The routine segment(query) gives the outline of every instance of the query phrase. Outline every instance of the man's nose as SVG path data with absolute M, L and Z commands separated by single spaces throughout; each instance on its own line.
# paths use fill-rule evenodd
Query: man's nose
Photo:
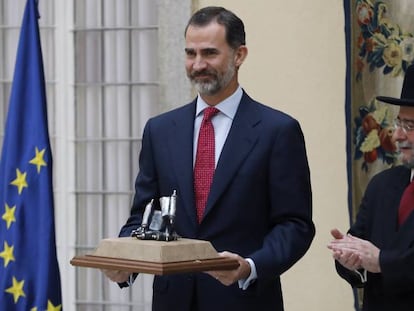
M 203 57 L 199 56 L 197 56 L 194 61 L 193 65 L 193 69 L 197 71 L 203 70 L 203 69 L 207 68 L 207 64 Z

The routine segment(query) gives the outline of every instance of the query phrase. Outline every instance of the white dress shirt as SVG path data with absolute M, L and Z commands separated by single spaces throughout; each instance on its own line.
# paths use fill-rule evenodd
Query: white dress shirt
M 226 139 L 231 127 L 232 123 L 240 102 L 243 92 L 240 85 L 237 90 L 230 96 L 215 106 L 220 112 L 213 117 L 211 121 L 213 125 L 214 129 L 215 139 L 215 164 L 216 166 Z M 198 95 L 197 100 L 196 115 L 194 127 L 193 167 L 195 163 L 197 147 L 199 132 L 201 124 L 203 117 L 203 112 L 205 108 L 210 106 Z
M 229 132 L 235 115 L 243 95 L 242 88 L 239 86 L 233 94 L 215 106 L 220 112 L 213 117 L 211 121 L 214 127 L 215 143 L 215 165 L 216 167 L 222 150 Z M 210 106 L 198 95 L 196 106 L 196 115 L 194 125 L 193 164 L 193 168 L 195 163 L 199 133 L 201 124 L 203 117 L 203 110 Z M 251 272 L 247 279 L 239 280 L 239 287 L 244 290 L 247 289 L 250 284 L 252 284 L 257 277 L 256 267 L 252 259 L 248 258 L 246 259 L 250 266 Z

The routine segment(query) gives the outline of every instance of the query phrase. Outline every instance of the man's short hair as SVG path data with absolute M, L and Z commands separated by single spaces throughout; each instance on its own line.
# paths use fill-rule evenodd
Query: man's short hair
M 209 24 L 214 21 L 221 25 L 225 26 L 226 34 L 226 40 L 230 47 L 235 49 L 242 45 L 246 45 L 245 38 L 245 34 L 244 25 L 241 19 L 232 12 L 222 7 L 213 6 L 209 6 L 201 9 L 194 13 L 190 19 L 187 25 L 185 31 L 185 35 L 189 26 L 197 26 L 201 27 Z

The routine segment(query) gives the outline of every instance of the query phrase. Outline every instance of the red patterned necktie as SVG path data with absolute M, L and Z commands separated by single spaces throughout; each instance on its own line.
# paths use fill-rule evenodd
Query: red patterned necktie
M 403 223 L 409 215 L 414 209 L 414 182 L 411 182 L 406 188 L 401 198 L 399 209 L 398 218 L 398 223 L 399 225 L 403 224 Z
M 201 222 L 213 178 L 215 167 L 215 148 L 214 127 L 210 119 L 220 111 L 213 107 L 209 107 L 204 110 L 202 122 L 200 128 L 194 170 L 194 186 L 197 217 L 199 223 Z

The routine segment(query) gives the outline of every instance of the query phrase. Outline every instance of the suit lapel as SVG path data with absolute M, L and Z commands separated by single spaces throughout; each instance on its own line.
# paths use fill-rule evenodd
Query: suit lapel
M 168 149 L 170 153 L 171 168 L 174 172 L 178 185 L 178 194 L 181 198 L 184 206 L 182 207 L 191 219 L 196 219 L 196 214 L 194 204 L 193 179 L 193 137 L 194 127 L 195 109 L 196 105 L 194 100 L 191 104 L 183 107 L 183 111 L 178 112 L 173 119 L 173 124 L 172 129 L 169 134 L 168 145 Z
M 256 108 L 252 104 L 252 100 L 245 94 L 244 94 L 241 101 L 234 119 L 229 133 L 223 148 L 216 168 L 205 211 L 206 216 L 223 193 L 245 159 L 257 141 L 259 134 L 258 129 L 256 126 L 260 121 L 260 116 Z
M 414 213 L 411 213 L 405 221 L 400 227 L 398 231 L 392 236 L 393 238 L 388 245 L 392 246 L 394 249 L 397 245 L 397 247 L 402 248 L 407 248 L 413 243 L 414 239 Z
M 252 105 L 252 101 L 245 93 L 241 101 L 222 151 L 218 162 L 206 207 L 206 215 L 218 200 L 257 141 L 259 135 L 259 131 L 256 125 L 260 122 L 260 116 L 255 105 Z M 194 123 L 196 104 L 196 100 L 190 104 L 183 107 L 183 111 L 175 115 L 172 121 L 172 128 L 169 134 L 168 145 L 168 149 L 170 153 L 171 169 L 173 169 L 178 183 L 178 195 L 182 197 L 183 208 L 191 219 L 196 221 L 196 216 L 193 185 L 193 143 Z
M 384 221 L 383 236 L 384 245 L 394 245 L 400 239 L 401 233 L 404 229 L 405 226 L 411 222 L 411 226 L 413 225 L 413 221 L 412 214 L 407 220 L 399 230 L 397 224 L 399 203 L 402 195 L 409 182 L 410 174 L 410 170 L 406 169 L 403 169 L 397 173 L 395 177 L 395 181 L 392 181 L 389 190 L 389 195 L 384 202 L 384 213 L 383 217 Z
M 402 237 L 413 236 L 412 234 L 414 226 L 414 213 L 412 212 L 407 218 L 405 221 L 400 227 L 398 231 L 398 234 L 397 239 L 401 235 Z M 402 194 L 409 183 L 410 171 L 408 170 L 407 176 L 400 178 L 406 182 L 400 184 L 399 190 L 401 194 L 399 198 L 401 199 Z M 398 214 L 398 208 L 397 210 L 397 216 Z M 408 232 L 412 232 L 409 235 Z M 399 206 L 399 201 L 398 204 Z

